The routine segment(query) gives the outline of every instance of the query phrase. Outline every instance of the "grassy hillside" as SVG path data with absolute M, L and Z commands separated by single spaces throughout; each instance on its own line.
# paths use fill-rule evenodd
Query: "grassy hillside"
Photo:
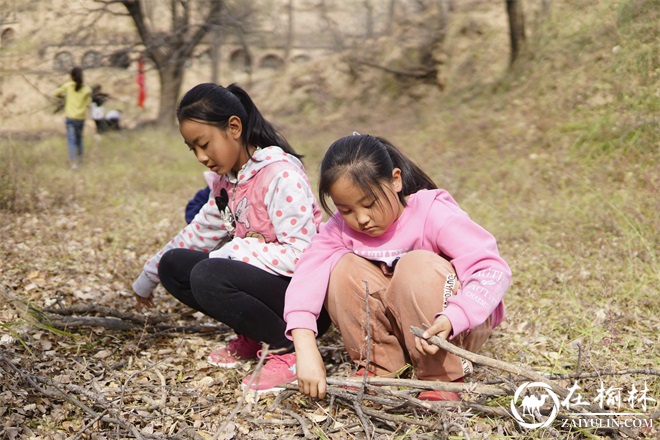
M 500 74 L 459 79 L 460 68 L 448 72 L 448 89 L 402 86 L 383 73 L 362 72 L 371 82 L 350 85 L 348 77 L 318 65 L 315 71 L 296 71 L 286 81 L 253 83 L 253 98 L 305 156 L 309 175 L 315 182 L 320 158 L 331 141 L 354 130 L 386 137 L 416 159 L 441 187 L 446 188 L 472 217 L 497 237 L 501 252 L 513 270 L 514 282 L 506 297 L 508 316 L 483 348 L 484 354 L 550 374 L 657 368 L 660 363 L 660 306 L 658 286 L 660 99 L 659 0 L 590 1 L 555 1 L 552 17 L 536 28 L 528 43 L 528 51 L 512 70 L 501 69 Z M 39 308 L 94 304 L 132 312 L 130 285 L 144 262 L 183 226 L 183 209 L 187 200 L 203 185 L 202 170 L 176 132 L 142 130 L 86 137 L 86 164 L 77 172 L 67 169 L 65 135 L 41 137 L 33 133 L 0 140 L 0 262 L 2 290 Z M 6 335 L 0 351 L 23 371 L 116 396 L 122 391 L 118 414 L 147 432 L 165 436 L 188 424 L 209 439 L 240 396 L 236 389 L 245 371 L 218 371 L 205 364 L 206 355 L 229 334 L 155 335 L 140 331 L 74 330 L 65 334 L 37 324 L 16 305 L 5 301 L 0 308 L 0 334 Z M 61 398 L 36 396 L 4 363 L 0 373 L 0 416 L 6 419 L 3 436 L 62 438 L 80 431 L 92 418 Z M 472 438 L 513 437 L 536 438 L 599 438 L 606 433 L 564 428 L 556 421 L 553 430 L 524 431 L 510 418 L 455 415 Z M 646 382 L 652 396 L 660 401 L 660 381 L 657 375 L 603 375 L 602 384 L 627 391 Z M 294 428 L 258 427 L 244 414 L 236 417 L 236 438 L 293 436 Z M 156 300 L 159 313 L 182 313 L 186 310 L 159 288 Z M 300 414 L 322 413 L 315 405 L 296 397 L 290 407 Z M 593 400 L 601 383 L 596 379 L 580 379 L 584 397 Z M 158 384 L 167 383 L 168 409 L 147 404 L 160 398 Z M 315 74 L 320 87 L 298 94 L 295 85 L 312 79 Z M 176 322 L 183 325 L 210 323 L 204 317 L 183 315 Z M 641 437 L 658 438 L 657 422 L 652 428 L 634 431 Z M 362 438 L 358 432 L 340 431 L 328 438 Z M 84 435 L 111 429 L 113 425 L 93 424 Z M 378 438 L 424 437 L 421 431 Z M 498 380 L 485 371 L 480 371 L 473 380 Z M 324 340 L 324 345 L 338 345 L 335 333 Z M 324 423 L 309 422 L 317 436 Z M 251 408 L 263 412 L 271 399 Z M 643 414 L 658 413 L 657 405 Z M 507 409 L 509 399 L 498 403 Z

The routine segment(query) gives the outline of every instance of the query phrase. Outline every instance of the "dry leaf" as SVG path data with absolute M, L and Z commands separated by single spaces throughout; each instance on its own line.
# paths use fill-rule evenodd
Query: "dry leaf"
M 112 356 L 113 352 L 110 350 L 105 349 L 96 353 L 93 357 L 97 359 L 104 359 L 109 357 Z

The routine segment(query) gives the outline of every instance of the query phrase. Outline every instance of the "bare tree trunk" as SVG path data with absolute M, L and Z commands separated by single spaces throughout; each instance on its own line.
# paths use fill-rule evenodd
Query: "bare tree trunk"
M 450 8 L 449 0 L 439 0 L 438 5 L 440 16 L 440 27 L 442 30 L 443 34 L 446 34 L 446 31 L 448 23 L 448 19 Z
M 289 0 L 287 6 L 288 26 L 286 39 L 285 56 L 285 62 L 288 62 L 291 52 L 293 46 L 294 32 L 294 0 Z
M 388 9 L 387 34 L 391 34 L 394 28 L 394 24 L 396 8 L 396 0 L 390 0 Z
M 211 38 L 210 51 L 210 56 L 212 64 L 211 78 L 211 82 L 216 83 L 220 83 L 222 42 L 224 37 L 222 25 L 215 24 L 209 33 Z M 217 15 L 221 15 L 225 4 L 221 2 Z
M 220 27 L 216 27 L 211 33 L 210 55 L 211 63 L 211 76 L 210 81 L 214 83 L 219 83 L 220 71 L 221 55 L 221 51 L 222 31 Z
M 369 39 L 373 37 L 373 6 L 371 0 L 364 0 L 364 4 L 366 11 L 365 35 L 366 38 Z
M 551 15 L 551 0 L 542 0 L 542 4 L 541 13 L 542 19 L 545 20 L 549 19 Z
M 220 25 L 220 15 L 223 5 L 223 0 L 210 0 L 208 10 L 203 20 L 196 24 L 191 24 L 190 3 L 176 0 L 171 0 L 170 6 L 171 14 L 170 30 L 166 32 L 161 32 L 150 28 L 140 0 L 123 0 L 122 3 L 127 10 L 135 25 L 148 57 L 153 61 L 159 73 L 160 85 L 160 98 L 157 124 L 167 126 L 173 125 L 175 121 L 174 115 L 179 93 L 183 80 L 184 68 L 187 61 L 192 58 L 194 49 L 211 30 Z
M 522 5 L 522 0 L 505 0 L 509 24 L 511 52 L 510 63 L 513 64 L 518 58 L 523 48 L 525 40 L 525 36 L 524 17 Z
M 173 62 L 161 67 L 159 71 L 160 82 L 161 86 L 160 91 L 160 102 L 158 116 L 158 121 L 160 125 L 169 126 L 175 124 L 175 111 L 183 79 L 184 63 Z

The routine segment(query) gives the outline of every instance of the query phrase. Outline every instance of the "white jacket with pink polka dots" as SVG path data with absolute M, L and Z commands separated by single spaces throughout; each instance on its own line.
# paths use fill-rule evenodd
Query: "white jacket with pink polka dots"
M 148 297 L 159 282 L 157 269 L 161 256 L 167 251 L 174 248 L 185 248 L 209 252 L 211 258 L 228 258 L 242 261 L 277 275 L 291 276 L 300 256 L 318 230 L 322 215 L 301 162 L 278 147 L 273 146 L 257 150 L 236 176 L 213 174 L 209 185 L 212 191 L 208 201 L 192 221 L 161 250 L 147 261 L 141 274 L 133 284 L 133 290 L 142 297 Z M 223 203 L 222 214 L 217 203 Z

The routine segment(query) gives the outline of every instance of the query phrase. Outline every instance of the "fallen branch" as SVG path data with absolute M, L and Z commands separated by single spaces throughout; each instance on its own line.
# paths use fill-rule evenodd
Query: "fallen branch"
M 55 309 L 45 309 L 39 313 L 33 314 L 42 324 L 49 325 L 57 329 L 64 330 L 81 327 L 100 327 L 112 330 L 125 331 L 143 328 L 152 333 L 162 332 L 193 333 L 208 333 L 225 332 L 231 329 L 221 324 L 213 326 L 203 325 L 179 325 L 163 324 L 167 320 L 180 318 L 180 315 L 143 316 L 117 311 L 103 307 L 73 307 L 65 310 Z M 110 312 L 107 317 L 74 316 L 72 314 L 82 312 L 91 313 Z
M 495 396 L 510 395 L 514 391 L 505 387 L 475 383 L 466 383 L 430 381 L 407 379 L 370 377 L 366 380 L 368 384 L 378 386 L 405 387 L 414 389 L 447 391 L 480 394 L 488 396 Z M 348 386 L 354 386 L 356 379 L 349 379 L 327 378 L 326 381 L 329 385 Z
M 152 333 L 165 332 L 190 333 L 209 333 L 225 332 L 231 330 L 228 326 L 221 324 L 211 326 L 205 325 L 179 325 L 165 324 L 166 321 L 180 319 L 195 312 L 188 312 L 172 315 L 165 314 L 153 315 L 144 315 L 127 312 L 99 305 L 79 305 L 66 308 L 55 308 L 41 309 L 14 296 L 9 289 L 0 284 L 0 292 L 22 315 L 31 317 L 41 324 L 60 330 L 83 327 L 98 327 L 121 331 L 127 331 L 142 328 Z M 80 314 L 102 315 L 104 316 L 76 316 Z
M 629 375 L 641 375 L 660 376 L 660 370 L 648 369 L 626 369 L 624 370 L 608 370 L 586 373 L 552 374 L 546 375 L 547 378 L 552 379 L 575 379 L 594 378 L 602 376 Z
M 98 305 L 76 305 L 66 308 L 50 308 L 42 309 L 42 312 L 58 315 L 66 316 L 81 315 L 90 315 L 95 314 L 110 317 L 118 318 L 124 321 L 130 321 L 140 325 L 144 325 L 148 323 L 154 324 L 181 317 L 183 315 L 172 315 L 166 314 L 150 315 L 146 315 L 127 312 L 112 308 Z
M 417 69 L 403 70 L 395 69 L 390 67 L 377 64 L 367 60 L 351 57 L 352 62 L 381 70 L 385 72 L 400 76 L 410 77 L 418 79 L 426 79 L 435 76 L 437 73 L 437 69 L 428 67 L 418 66 Z
M 120 319 L 112 317 L 108 318 L 102 317 L 70 317 L 54 318 L 52 317 L 43 323 L 59 330 L 66 330 L 74 328 L 87 327 L 99 327 L 111 330 L 124 331 L 133 330 L 143 328 L 143 326 L 131 321 L 124 321 Z M 152 326 L 148 325 L 144 328 L 151 333 L 165 332 L 188 333 L 210 333 L 225 332 L 229 330 L 229 327 L 222 325 L 215 326 L 193 325 L 176 325 L 156 324 Z
M 255 379 L 258 380 L 262 368 L 269 353 L 269 348 L 268 344 L 262 344 L 262 348 L 259 360 L 251 376 L 251 379 L 236 405 L 227 418 L 223 421 L 212 438 L 212 440 L 217 440 L 224 434 L 227 427 L 239 413 L 248 395 L 252 392 L 251 387 Z
M 468 360 L 474 363 L 494 368 L 538 382 L 546 384 L 560 397 L 565 398 L 569 395 L 569 391 L 551 380 L 546 376 L 531 370 L 502 361 L 474 353 L 452 344 L 446 340 L 436 336 L 431 336 L 427 341 L 443 349 L 448 352 Z M 583 412 L 585 409 L 592 413 L 601 415 L 605 413 L 602 408 L 586 403 L 584 405 L 569 407 L 570 410 L 579 411 L 583 416 L 595 419 L 599 419 L 599 417 L 592 415 L 587 415 Z M 415 326 L 411 326 L 411 332 L 418 337 L 423 337 L 424 330 Z M 636 437 L 635 433 L 624 427 L 619 427 L 617 430 L 632 438 Z
M 561 397 L 565 397 L 569 394 L 568 390 L 551 381 L 545 376 L 530 370 L 502 361 L 474 353 L 456 346 L 444 339 L 432 335 L 427 341 L 451 353 L 475 363 L 490 367 L 526 378 L 537 382 L 541 382 L 551 387 L 554 392 Z M 421 338 L 424 332 L 421 328 L 411 326 L 411 332 L 416 336 Z

